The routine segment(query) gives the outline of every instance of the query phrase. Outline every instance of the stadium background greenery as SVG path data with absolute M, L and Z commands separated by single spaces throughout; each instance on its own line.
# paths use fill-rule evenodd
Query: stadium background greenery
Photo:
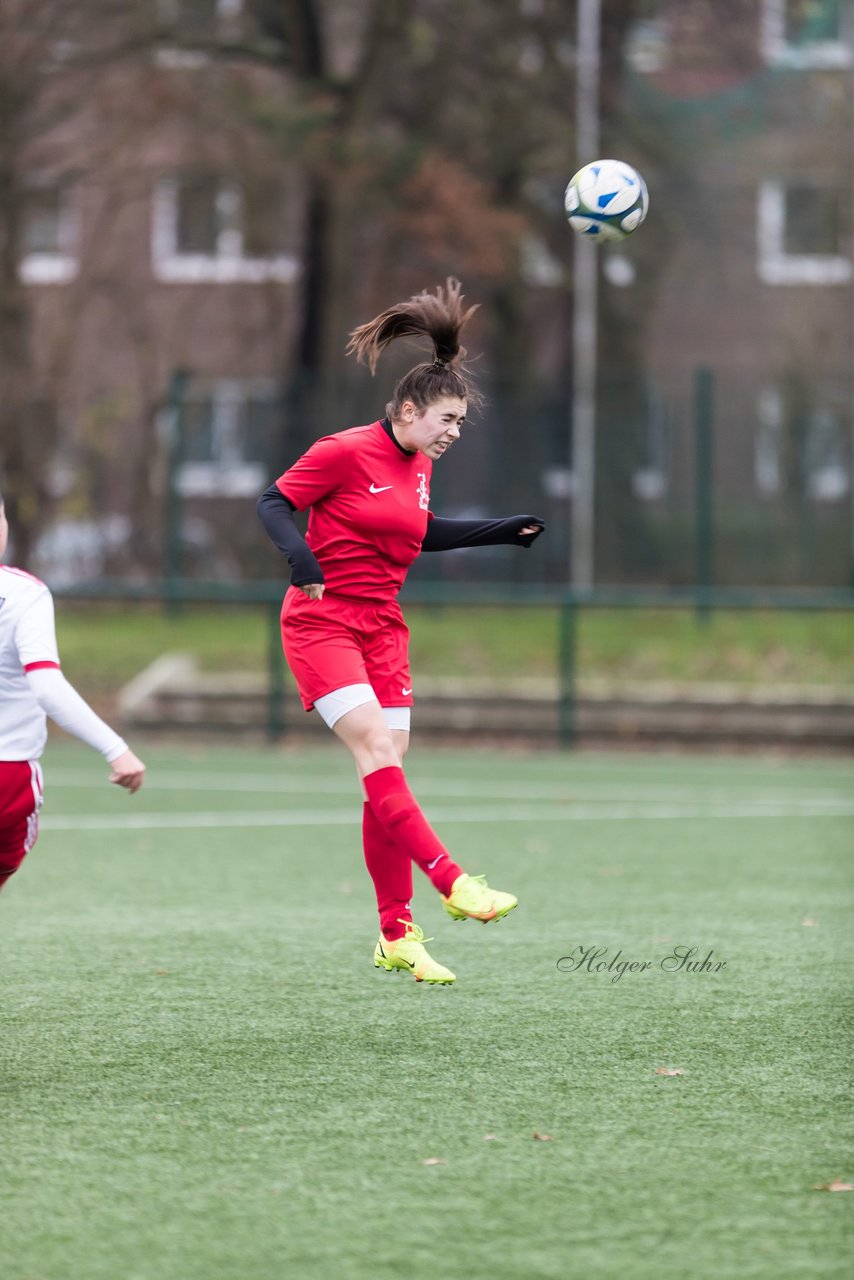
M 701 624 L 692 610 L 598 610 L 580 613 L 578 667 L 580 677 L 632 680 L 725 681 L 738 685 L 789 683 L 845 687 L 854 684 L 854 650 L 850 612 L 715 612 Z M 263 608 L 185 605 L 171 614 L 159 607 L 64 604 L 58 616 L 58 635 L 68 677 L 93 694 L 109 696 L 165 651 L 194 653 L 203 669 L 218 671 L 261 669 L 266 663 L 270 624 Z M 558 668 L 558 615 L 553 608 L 504 609 L 407 606 L 414 673 L 489 677 L 556 675 Z

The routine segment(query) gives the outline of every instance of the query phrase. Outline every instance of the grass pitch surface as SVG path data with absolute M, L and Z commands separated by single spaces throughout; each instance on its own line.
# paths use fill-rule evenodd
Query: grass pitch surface
M 415 918 L 435 940 L 430 950 L 459 975 L 455 989 L 434 989 L 372 969 L 376 915 L 359 845 L 359 798 L 344 750 L 150 749 L 148 786 L 133 799 L 106 785 L 104 767 L 84 749 L 52 744 L 46 757 L 47 799 L 39 844 L 0 898 L 3 1280 L 385 1280 L 583 1278 L 590 1280 L 782 1280 L 848 1276 L 854 1193 L 816 1190 L 836 1179 L 852 1184 L 850 1017 L 853 770 L 843 762 L 412 752 L 409 778 L 438 829 L 466 867 L 519 894 L 521 907 L 498 926 L 450 922 L 423 877 L 416 882 Z M 661 968 L 679 946 L 723 969 Z

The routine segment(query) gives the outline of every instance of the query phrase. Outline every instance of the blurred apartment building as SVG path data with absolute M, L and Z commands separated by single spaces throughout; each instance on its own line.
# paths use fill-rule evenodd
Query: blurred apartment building
M 761 499 L 779 496 L 796 471 L 805 498 L 817 504 L 850 504 L 852 415 L 854 400 L 854 91 L 854 8 L 837 0 L 745 0 L 742 22 L 725 21 L 724 6 L 670 3 L 650 6 L 650 20 L 637 23 L 626 52 L 631 70 L 626 88 L 627 102 L 667 138 L 673 162 L 669 208 L 661 209 L 670 242 L 650 310 L 646 351 L 650 369 L 720 369 L 717 415 L 728 444 L 719 461 L 729 495 Z M 655 450 L 667 449 L 666 439 L 651 437 L 649 488 L 657 484 Z M 623 263 L 612 259 L 605 273 L 620 288 Z
M 629 411 L 637 416 L 630 497 L 652 519 L 673 520 L 693 502 L 694 457 L 691 429 L 697 369 L 714 372 L 715 484 L 720 511 L 797 506 L 797 517 L 831 529 L 824 562 L 828 582 L 843 582 L 850 562 L 854 326 L 852 6 L 835 0 L 739 0 L 740 22 L 720 23 L 720 5 L 680 0 L 649 0 L 626 37 L 617 115 L 626 131 L 602 140 L 647 173 L 652 193 L 650 220 L 640 235 L 601 257 L 600 315 L 625 316 L 636 328 L 643 387 L 633 377 Z M 199 563 L 205 571 L 205 521 L 233 535 L 235 568 L 245 567 L 239 543 L 254 538 L 250 515 L 228 503 L 253 497 L 284 464 L 282 389 L 295 359 L 305 244 L 304 169 L 270 140 L 288 110 L 287 77 L 239 54 L 249 35 L 272 46 L 282 37 L 267 13 L 247 0 L 157 0 L 158 35 L 143 66 L 116 70 L 116 132 L 110 136 L 108 95 L 94 120 L 79 119 L 33 178 L 20 271 L 31 299 L 39 368 L 55 389 L 62 435 L 54 482 L 69 511 L 90 507 L 153 517 L 167 480 L 170 389 L 178 370 L 190 370 L 173 482 L 199 532 Z M 608 413 L 626 414 L 620 368 L 611 368 L 607 329 L 600 339 L 602 467 L 608 467 Z M 534 259 L 528 282 L 549 315 L 549 294 L 566 296 L 570 247 L 564 262 Z M 531 463 L 546 500 L 562 501 L 546 431 L 530 442 Z M 543 331 L 541 376 L 561 388 L 569 341 Z M 338 15 L 337 45 L 347 60 L 348 5 Z M 629 562 L 608 567 L 616 580 L 644 570 Z M 559 197 L 562 175 L 549 175 Z

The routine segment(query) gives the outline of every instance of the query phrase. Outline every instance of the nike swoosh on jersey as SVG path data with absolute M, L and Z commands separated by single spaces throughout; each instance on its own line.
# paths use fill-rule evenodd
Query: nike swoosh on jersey
M 373 483 L 370 486 L 370 493 L 375 494 L 385 491 L 394 487 L 390 485 L 388 486 L 376 487 Z

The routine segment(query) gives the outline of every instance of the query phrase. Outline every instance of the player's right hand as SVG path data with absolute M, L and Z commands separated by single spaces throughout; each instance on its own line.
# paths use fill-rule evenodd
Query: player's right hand
M 141 787 L 146 767 L 132 751 L 128 750 L 120 755 L 110 762 L 112 771 L 109 781 L 127 789 L 132 795 Z
M 324 594 L 325 586 L 323 583 L 310 583 L 298 587 L 309 599 L 320 600 Z

